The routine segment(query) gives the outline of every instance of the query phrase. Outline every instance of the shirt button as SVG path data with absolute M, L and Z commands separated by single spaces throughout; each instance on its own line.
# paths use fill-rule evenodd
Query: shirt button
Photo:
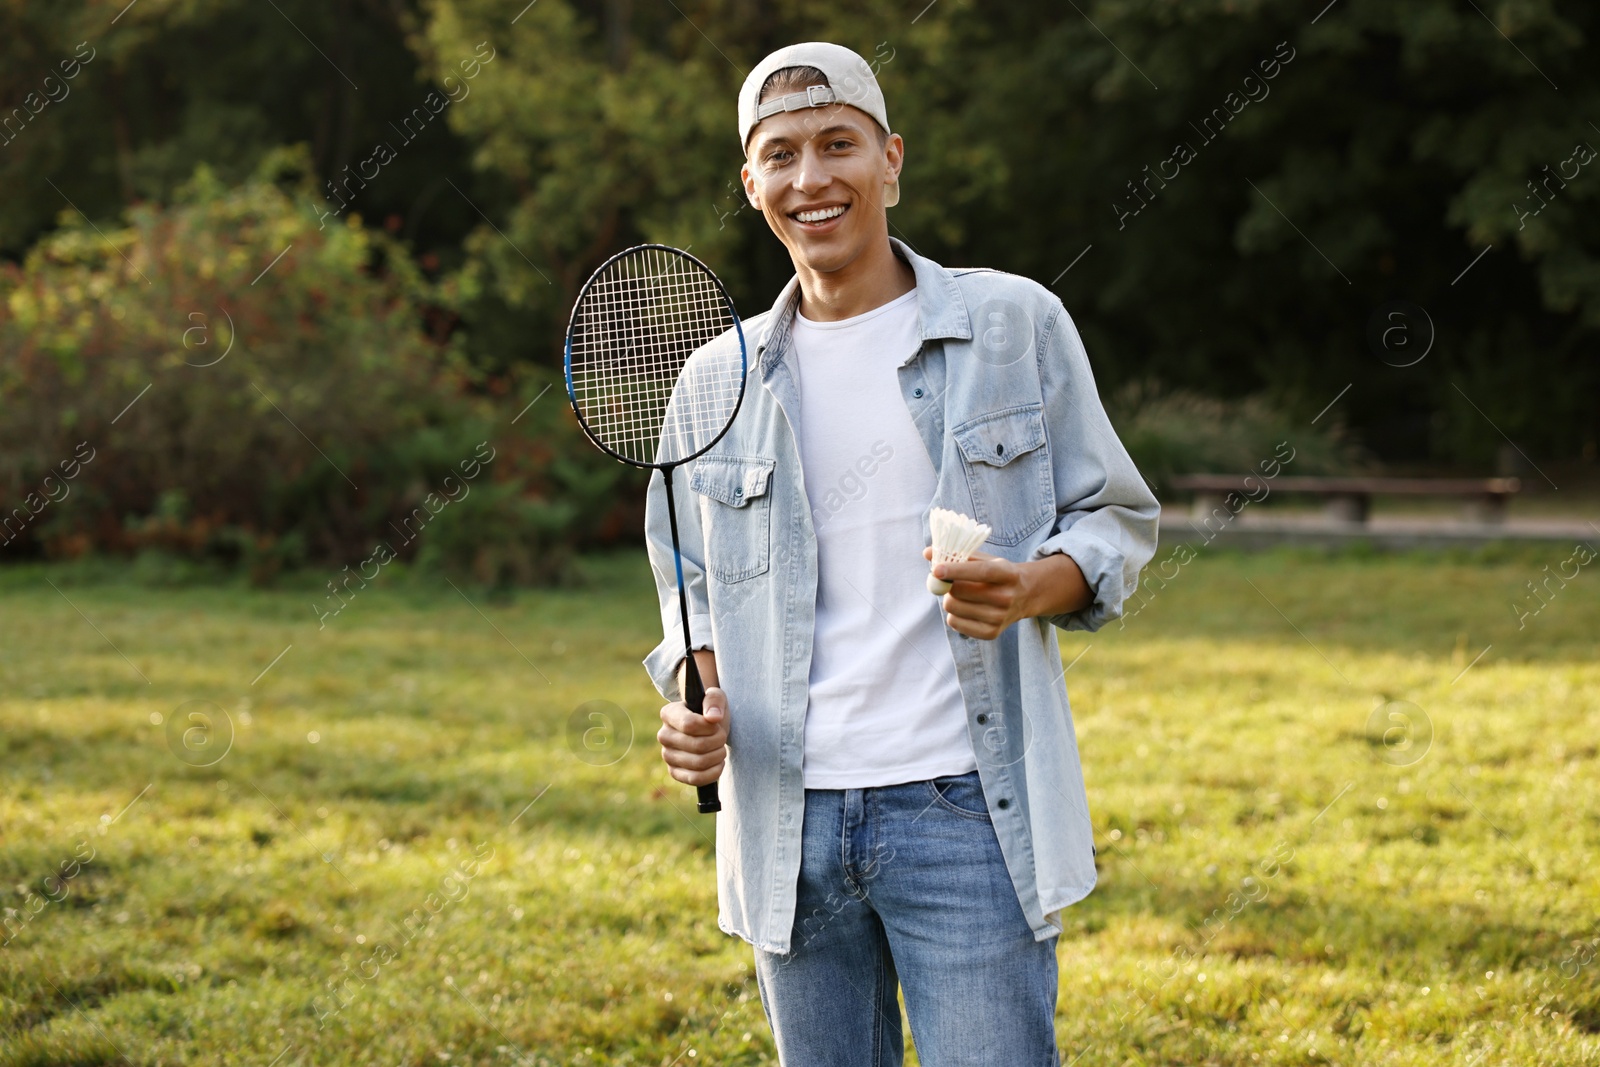
M 1002 810 L 1008 809 L 1010 805 L 1009 799 L 1003 798 L 998 800 L 996 806 Z
M 734 491 L 734 497 L 743 497 L 743 488 L 736 488 Z
M 914 398 L 921 398 L 924 394 L 924 390 L 919 387 L 912 389 L 912 394 Z
M 985 724 L 988 720 L 988 715 L 981 713 L 976 716 L 976 720 L 978 724 Z

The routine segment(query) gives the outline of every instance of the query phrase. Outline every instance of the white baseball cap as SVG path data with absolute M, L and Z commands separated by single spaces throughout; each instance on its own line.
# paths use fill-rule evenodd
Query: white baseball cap
M 749 73 L 740 90 L 738 105 L 741 145 L 747 145 L 750 134 L 759 122 L 773 114 L 829 105 L 847 104 L 858 108 L 872 117 L 886 133 L 890 130 L 883 96 L 870 65 L 857 53 L 840 45 L 824 42 L 807 42 L 782 48 L 768 55 Z M 805 66 L 821 69 L 827 80 L 828 86 L 813 86 L 805 90 L 757 103 L 762 86 L 773 73 L 786 68 Z M 899 200 L 899 179 L 885 184 L 884 207 L 894 206 Z

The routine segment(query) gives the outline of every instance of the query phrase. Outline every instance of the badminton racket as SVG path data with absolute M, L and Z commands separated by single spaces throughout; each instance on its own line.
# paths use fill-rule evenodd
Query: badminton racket
M 704 686 L 690 648 L 691 634 L 673 492 L 674 468 L 703 454 L 725 435 L 743 400 L 746 377 L 746 347 L 738 316 L 722 284 L 707 266 L 683 250 L 647 243 L 623 251 L 606 260 L 585 283 L 574 306 L 566 338 L 564 367 L 569 400 L 584 432 L 602 451 L 629 465 L 660 470 L 665 488 L 685 649 L 684 704 L 703 715 Z M 698 787 L 698 811 L 706 814 L 721 810 L 716 782 Z

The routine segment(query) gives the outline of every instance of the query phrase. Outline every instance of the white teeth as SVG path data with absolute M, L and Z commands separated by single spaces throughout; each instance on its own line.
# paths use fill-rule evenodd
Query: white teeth
M 800 221 L 807 223 L 823 221 L 843 214 L 846 206 L 840 205 L 835 207 L 814 211 L 797 213 L 795 217 Z

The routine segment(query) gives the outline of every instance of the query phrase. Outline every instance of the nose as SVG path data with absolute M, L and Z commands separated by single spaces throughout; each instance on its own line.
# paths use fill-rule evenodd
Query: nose
M 819 154 L 814 151 L 811 146 L 807 145 L 802 148 L 793 181 L 793 186 L 797 191 L 808 195 L 825 187 L 831 182 L 831 177 L 828 173 Z

